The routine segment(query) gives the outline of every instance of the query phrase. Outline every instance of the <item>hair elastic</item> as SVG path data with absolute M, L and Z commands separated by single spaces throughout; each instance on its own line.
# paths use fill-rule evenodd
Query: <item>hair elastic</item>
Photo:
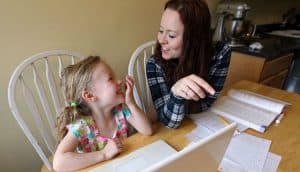
M 77 107 L 78 105 L 78 103 L 76 102 L 71 102 L 70 105 L 72 107 Z

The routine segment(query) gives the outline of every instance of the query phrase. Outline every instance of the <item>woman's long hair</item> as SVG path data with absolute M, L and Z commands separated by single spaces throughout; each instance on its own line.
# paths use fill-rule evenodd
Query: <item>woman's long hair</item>
M 70 65 L 63 70 L 62 74 L 61 85 L 63 93 L 65 94 L 66 100 L 69 104 L 69 106 L 66 106 L 61 114 L 57 118 L 56 131 L 57 129 L 57 138 L 59 143 L 67 133 L 67 129 L 66 126 L 72 122 L 78 119 L 82 116 L 90 115 L 91 113 L 90 109 L 83 99 L 81 95 L 82 91 L 91 89 L 92 74 L 96 67 L 101 61 L 100 56 L 90 56 L 73 65 Z
M 212 57 L 212 47 L 210 33 L 210 15 L 208 7 L 206 3 L 202 0 L 169 0 L 165 5 L 165 10 L 169 9 L 177 11 L 184 26 L 183 43 L 182 52 L 181 56 L 177 59 L 165 60 L 162 57 L 161 46 L 157 40 L 157 42 L 154 57 L 155 55 L 155 59 L 165 72 L 168 86 L 171 87 L 175 82 L 181 78 L 191 74 L 195 74 L 207 80 L 209 72 L 210 64 Z

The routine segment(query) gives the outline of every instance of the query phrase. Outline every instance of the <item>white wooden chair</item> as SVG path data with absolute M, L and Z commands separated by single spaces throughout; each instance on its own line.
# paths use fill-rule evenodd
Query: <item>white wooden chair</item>
M 48 170 L 52 170 L 52 164 L 48 159 L 48 157 L 54 154 L 57 142 L 56 139 L 55 124 L 56 118 L 60 113 L 63 107 L 67 104 L 62 93 L 58 88 L 63 68 L 70 64 L 73 64 L 80 59 L 85 58 L 78 53 L 62 50 L 56 50 L 54 51 L 49 51 L 34 55 L 28 58 L 17 66 L 10 79 L 8 87 L 8 101 L 10 109 L 14 117 L 28 139 L 48 169 Z
M 128 75 L 132 76 L 134 78 L 135 84 L 133 92 L 135 100 L 138 106 L 143 109 L 144 112 L 149 112 L 149 110 L 153 109 L 153 104 L 150 91 L 148 85 L 146 71 L 146 63 L 150 56 L 154 54 L 154 52 L 156 41 L 149 41 L 139 46 L 133 53 L 130 59 L 128 69 Z

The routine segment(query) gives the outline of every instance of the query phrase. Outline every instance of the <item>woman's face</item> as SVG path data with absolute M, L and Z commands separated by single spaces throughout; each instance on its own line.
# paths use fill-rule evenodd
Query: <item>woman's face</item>
M 160 27 L 157 38 L 159 43 L 161 46 L 162 58 L 166 60 L 174 59 L 175 58 L 179 58 L 182 52 L 183 36 L 184 30 L 184 26 L 182 22 L 181 21 L 179 13 L 177 11 L 170 9 L 167 8 L 163 13 L 162 15 Z

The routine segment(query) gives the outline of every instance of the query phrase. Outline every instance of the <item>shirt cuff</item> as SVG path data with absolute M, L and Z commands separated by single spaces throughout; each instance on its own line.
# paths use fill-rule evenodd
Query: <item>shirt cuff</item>
M 176 103 L 183 103 L 185 99 L 179 96 L 176 96 L 171 90 L 171 94 L 170 97 L 173 101 L 174 99 Z

